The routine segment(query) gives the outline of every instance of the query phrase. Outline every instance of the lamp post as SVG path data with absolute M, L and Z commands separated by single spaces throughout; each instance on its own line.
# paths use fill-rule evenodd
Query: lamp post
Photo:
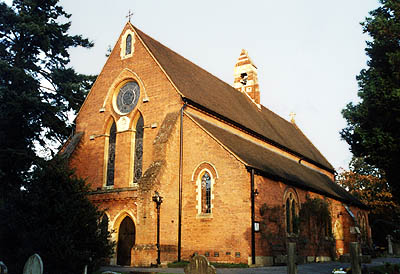
M 156 204 L 157 214 L 157 264 L 159 265 L 161 264 L 160 257 L 160 208 L 161 204 L 163 201 L 163 197 L 159 195 L 159 194 L 156 190 L 155 193 L 152 199 Z

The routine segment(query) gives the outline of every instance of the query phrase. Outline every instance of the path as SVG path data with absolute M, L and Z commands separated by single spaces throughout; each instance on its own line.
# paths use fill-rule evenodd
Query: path
M 242 268 L 217 268 L 217 274 L 259 274 L 263 273 L 274 274 L 287 274 L 286 266 L 272 266 L 268 267 Z M 347 263 L 333 262 L 328 262 L 324 263 L 317 263 L 303 264 L 298 266 L 298 274 L 331 274 L 332 270 L 339 267 L 347 267 L 351 266 Z M 106 266 L 101 268 L 104 270 L 109 270 L 119 272 L 130 272 L 139 274 L 144 272 L 163 273 L 184 273 L 183 268 L 138 268 L 128 267 L 110 266 Z M 400 264 L 400 258 L 376 258 L 378 259 L 373 259 L 371 264 L 366 265 L 369 266 L 381 265 L 387 262 L 393 264 L 395 263 Z

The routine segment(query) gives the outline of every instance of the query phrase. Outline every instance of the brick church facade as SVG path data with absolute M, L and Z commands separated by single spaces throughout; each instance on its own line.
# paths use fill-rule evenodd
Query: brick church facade
M 243 49 L 235 66 L 233 86 L 227 84 L 156 41 L 132 25 L 127 23 L 101 72 L 77 115 L 75 135 L 64 145 L 64 153 L 68 154 L 70 166 L 74 168 L 79 176 L 86 178 L 92 189 L 90 199 L 103 210 L 117 248 L 110 264 L 145 266 L 157 263 L 157 236 L 159 236 L 161 263 L 188 259 L 195 253 L 207 256 L 210 261 L 267 265 L 275 263 L 285 254 L 286 242 L 297 241 L 298 255 L 324 260 L 347 253 L 349 241 L 361 241 L 367 245 L 370 238 L 367 210 L 359 201 L 334 183 L 334 169 L 292 121 L 286 121 L 260 104 L 257 68 Z M 311 237 L 306 242 L 299 229 L 301 206 L 314 199 L 327 203 L 331 218 L 317 244 L 312 245 L 311 226 L 305 233 Z M 163 198 L 160 208 L 159 235 L 157 231 L 157 209 L 153 198 L 156 192 Z

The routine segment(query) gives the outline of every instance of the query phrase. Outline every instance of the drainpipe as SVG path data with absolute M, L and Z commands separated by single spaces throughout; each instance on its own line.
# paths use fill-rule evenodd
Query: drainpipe
M 252 168 L 251 171 L 251 251 L 252 259 L 252 263 L 254 266 L 256 262 L 255 247 L 255 200 L 254 181 L 254 168 Z
M 180 146 L 179 167 L 179 202 L 178 223 L 178 256 L 177 261 L 180 262 L 181 260 L 181 239 L 182 231 L 181 233 L 182 221 L 182 191 L 183 171 L 183 118 L 184 110 L 186 106 L 186 102 L 185 102 L 180 111 Z

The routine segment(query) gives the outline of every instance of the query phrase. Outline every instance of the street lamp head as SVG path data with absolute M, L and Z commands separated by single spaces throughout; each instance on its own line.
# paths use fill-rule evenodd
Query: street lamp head
M 160 205 L 163 201 L 163 197 L 159 195 L 159 194 L 156 190 L 155 193 L 153 197 L 152 198 L 153 201 L 158 205 Z

